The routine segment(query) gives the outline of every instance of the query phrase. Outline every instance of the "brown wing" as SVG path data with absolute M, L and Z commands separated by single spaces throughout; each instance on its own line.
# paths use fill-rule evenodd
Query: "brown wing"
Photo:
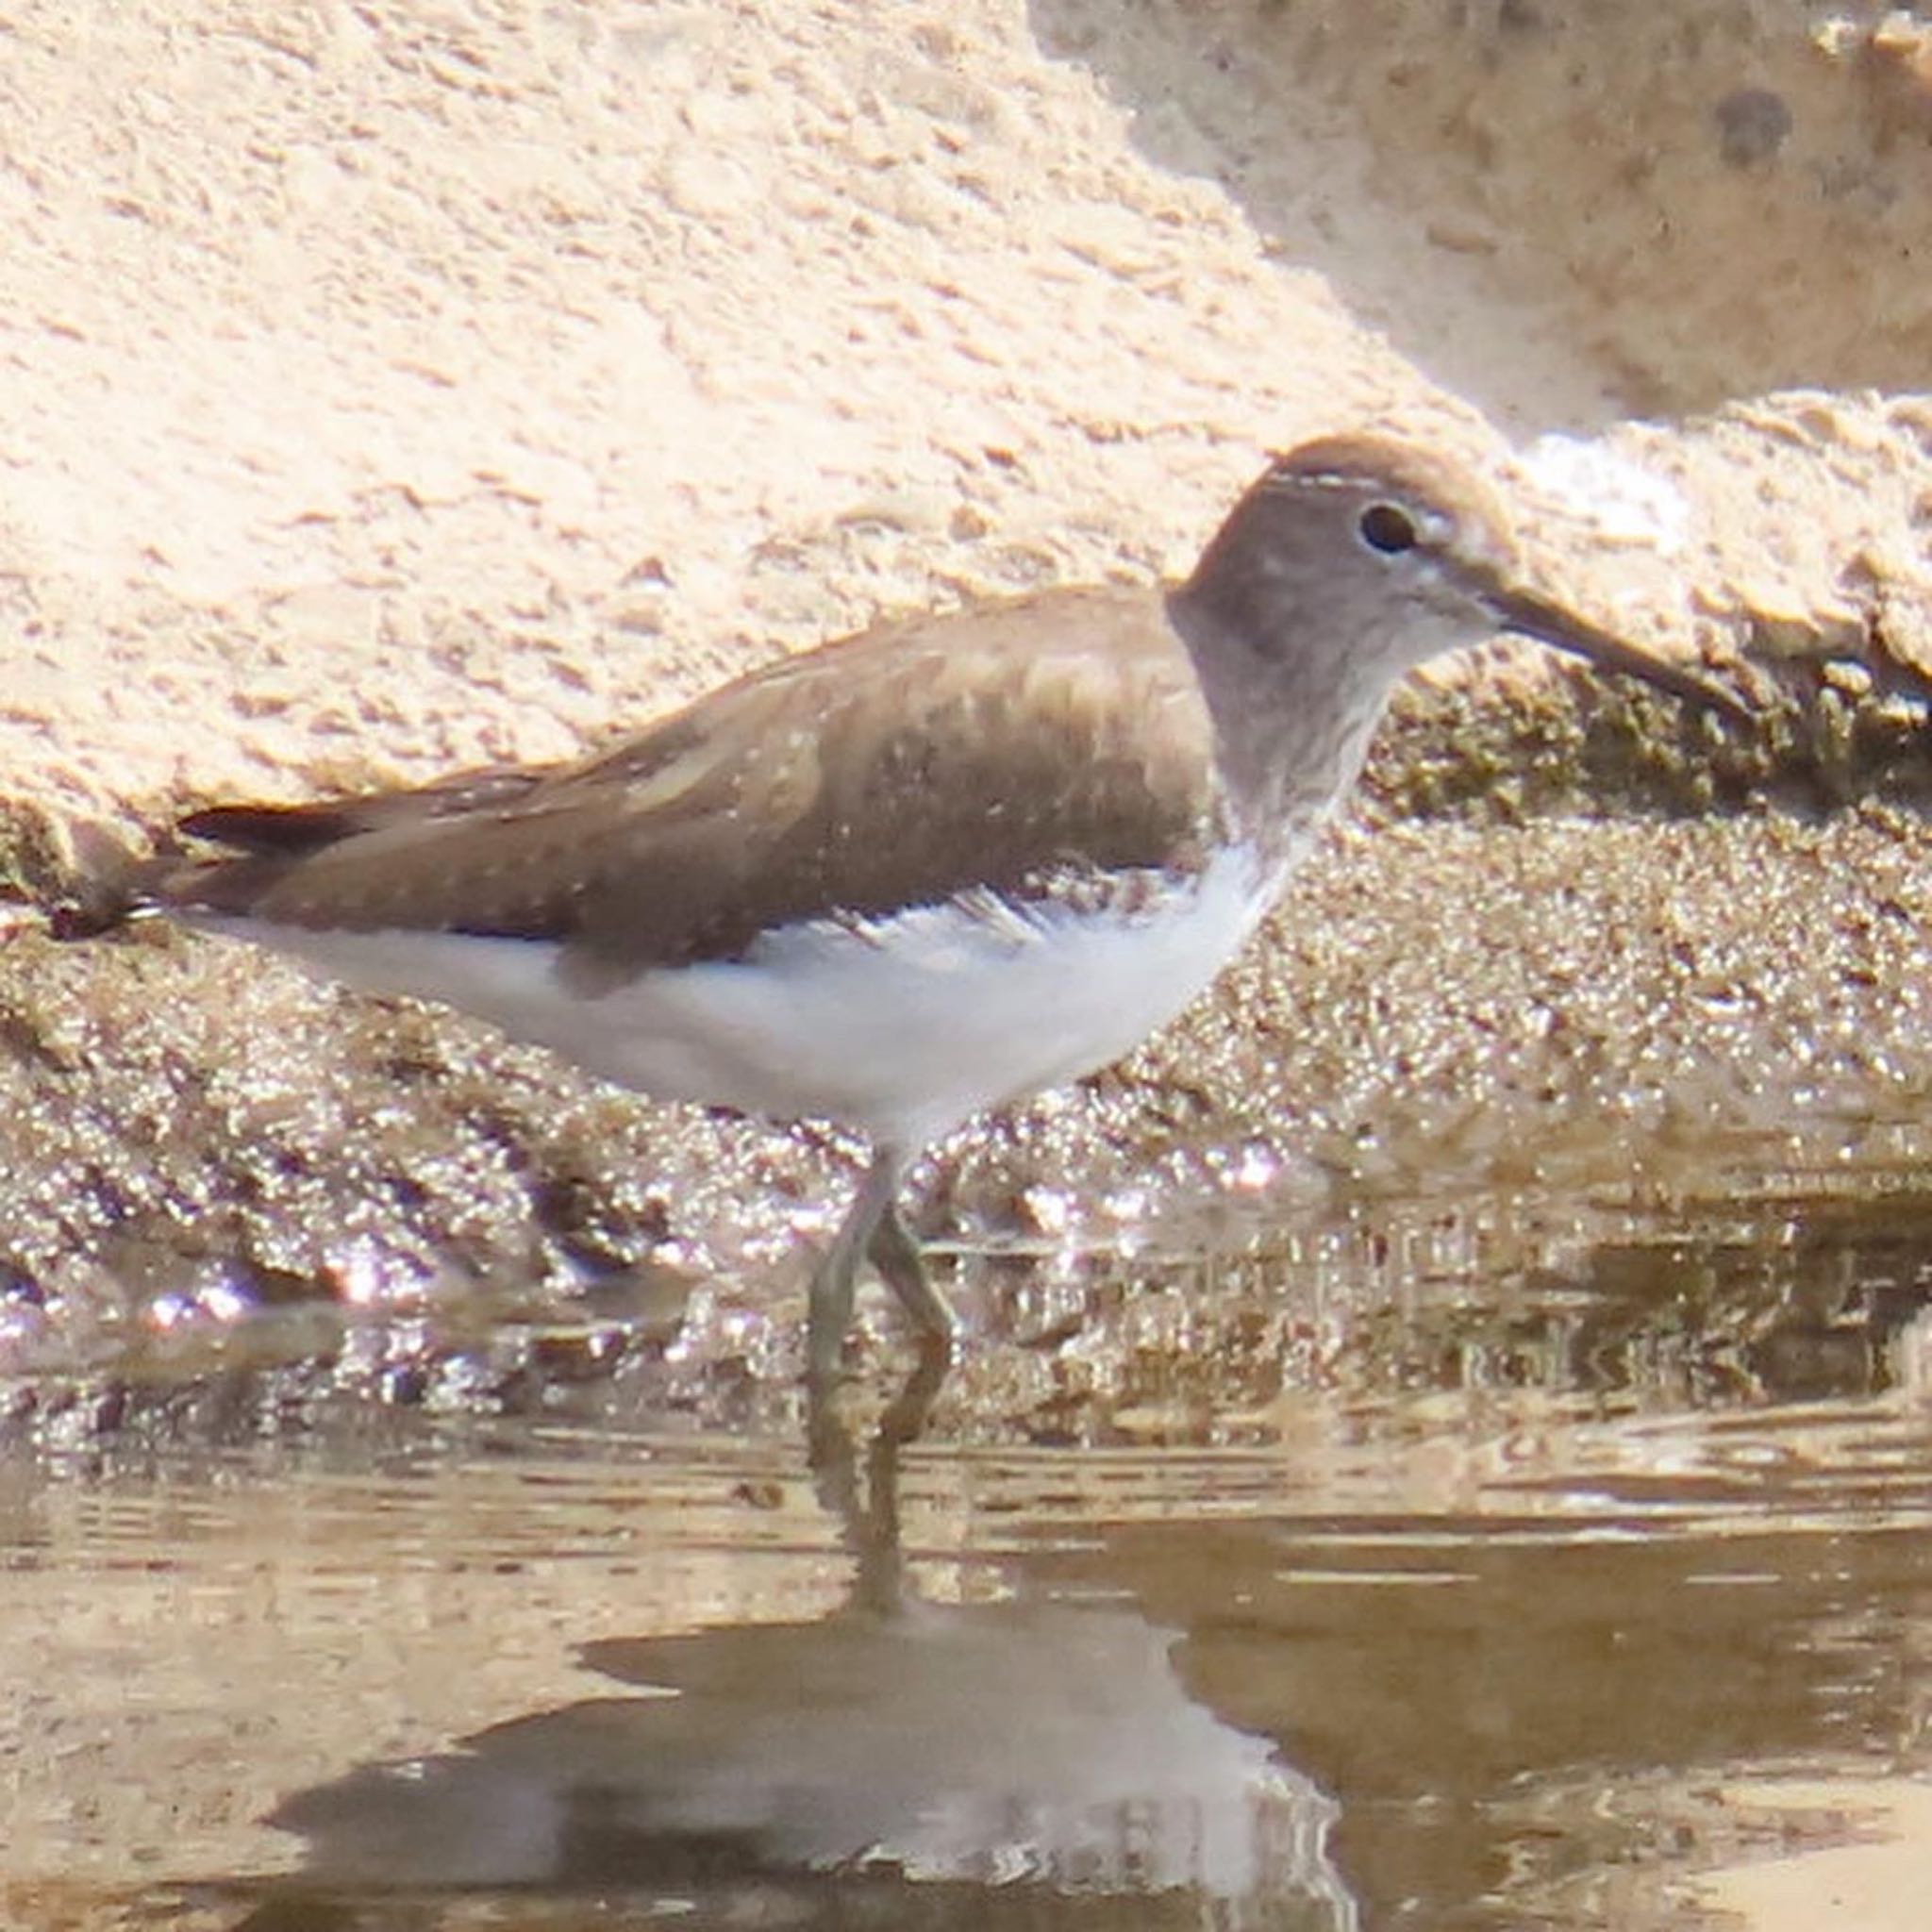
M 1158 597 L 1143 592 L 1071 591 L 865 633 L 728 686 L 589 762 L 543 773 L 483 774 L 431 788 L 276 813 L 242 808 L 199 815 L 188 826 L 243 846 L 246 857 L 173 869 L 156 886 L 161 903 L 317 928 L 409 928 L 565 941 L 583 964 L 622 971 L 741 955 L 765 928 L 819 917 L 872 917 L 983 885 L 1024 895 L 1083 868 L 1193 866 L 1216 808 L 1209 724 L 1184 650 L 1167 627 Z
M 242 805 L 208 808 L 179 820 L 175 832 L 264 857 L 289 857 L 317 851 L 391 824 L 418 824 L 495 808 L 520 799 L 543 783 L 551 773 L 538 767 L 485 767 L 451 775 L 426 786 L 296 805 Z

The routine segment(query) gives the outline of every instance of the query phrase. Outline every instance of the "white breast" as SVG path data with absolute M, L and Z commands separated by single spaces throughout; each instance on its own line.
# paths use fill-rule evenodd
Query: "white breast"
M 1250 935 L 1279 882 L 1247 848 L 1235 848 L 1186 881 L 1149 876 L 1133 911 L 1077 911 L 1056 902 L 1020 908 L 956 900 L 861 924 L 813 921 L 772 933 L 741 959 L 652 971 L 589 998 L 558 981 L 559 948 L 551 942 L 407 932 L 313 932 L 239 920 L 209 922 L 216 929 L 281 950 L 364 990 L 408 993 L 443 1002 L 489 1020 L 514 1038 L 546 1045 L 591 1073 L 658 1097 L 718 1104 L 780 1118 L 820 1117 L 840 1121 L 889 1144 L 917 1147 L 978 1111 L 1105 1066 L 1172 1018 L 1208 985 Z

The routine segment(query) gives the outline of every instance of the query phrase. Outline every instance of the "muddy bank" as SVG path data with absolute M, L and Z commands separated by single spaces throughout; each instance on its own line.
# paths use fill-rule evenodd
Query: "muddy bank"
M 1875 808 L 1807 824 L 1788 816 L 1489 825 L 1409 824 L 1344 833 L 1295 886 L 1267 938 L 1186 1021 L 1117 1070 L 959 1137 L 923 1164 L 916 1224 L 944 1251 L 973 1333 L 958 1399 L 996 1428 L 1097 1426 L 1134 1402 L 1146 1322 L 1186 1318 L 1191 1401 L 1241 1404 L 1297 1374 L 1296 1296 L 1317 1287 L 1329 1316 L 1361 1315 L 1411 1291 L 1440 1216 L 1464 1228 L 1461 1264 L 1506 1283 L 1607 1243 L 1637 1215 L 1679 1226 L 1683 1251 L 1654 1264 L 1686 1294 L 1758 1271 L 1757 1312 L 1771 1322 L 1803 1273 L 1805 1242 L 1779 1232 L 1798 1198 L 1827 1239 L 1857 1241 L 1862 1203 L 1907 1244 L 1920 1223 L 1932 1061 L 1932 841 L 1916 819 Z M 308 1361 L 310 1388 L 444 1403 L 519 1404 L 549 1381 L 637 1386 L 704 1405 L 790 1400 L 807 1258 L 846 1197 L 856 1149 L 618 1094 L 450 1015 L 353 999 L 242 948 L 144 929 L 138 938 L 79 946 L 17 938 L 0 1001 L 0 1158 L 22 1181 L 0 1206 L 9 1370 L 151 1381 Z M 883 1374 L 898 1357 L 891 1314 L 875 1307 L 861 1356 Z M 1394 1353 L 1356 1364 L 1373 1378 L 1424 1343 L 1383 1338 Z

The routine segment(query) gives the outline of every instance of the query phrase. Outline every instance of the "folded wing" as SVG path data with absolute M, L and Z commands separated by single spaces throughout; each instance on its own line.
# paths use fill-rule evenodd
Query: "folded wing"
M 730 685 L 595 758 L 571 767 L 473 772 L 430 787 L 291 808 L 220 807 L 183 821 L 182 831 L 230 846 L 240 856 L 166 866 L 149 883 L 154 898 L 174 910 L 319 929 L 444 931 L 558 941 L 585 963 L 628 971 L 741 956 L 763 930 L 819 918 L 860 922 L 981 888 L 1024 899 L 1104 868 L 1191 869 L 1220 808 L 1207 750 L 1211 730 L 1184 649 L 1167 627 L 1158 597 L 1142 592 L 1074 591 L 873 631 Z

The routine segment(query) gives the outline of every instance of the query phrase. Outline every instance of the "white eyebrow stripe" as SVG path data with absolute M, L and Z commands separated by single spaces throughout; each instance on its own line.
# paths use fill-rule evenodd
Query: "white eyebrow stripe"
M 1284 472 L 1277 469 L 1269 473 L 1269 480 L 1275 488 L 1297 487 L 1311 487 L 1319 489 L 1341 490 L 1361 488 L 1374 479 L 1343 473 L 1324 472 Z

